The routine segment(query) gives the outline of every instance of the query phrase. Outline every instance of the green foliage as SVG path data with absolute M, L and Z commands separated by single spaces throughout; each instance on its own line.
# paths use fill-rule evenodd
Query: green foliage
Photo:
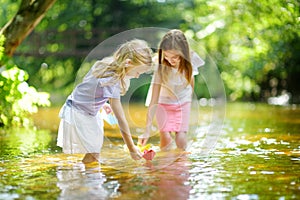
M 14 60 L 19 66 L 27 71 L 31 78 L 27 81 L 32 85 L 42 90 L 51 92 L 51 98 L 61 101 L 72 90 L 77 70 L 81 65 L 82 57 L 102 41 L 115 34 L 125 30 L 139 27 L 152 27 L 179 28 L 196 41 L 205 49 L 204 58 L 211 57 L 217 65 L 220 72 L 220 76 L 224 82 L 227 96 L 231 100 L 264 100 L 269 97 L 279 95 L 285 90 L 299 96 L 300 102 L 300 85 L 298 84 L 300 56 L 299 51 L 300 43 L 299 0 L 275 0 L 271 2 L 267 0 L 254 1 L 250 0 L 188 0 L 184 1 L 176 0 L 169 1 L 139 0 L 126 1 L 116 0 L 88 1 L 66 0 L 56 2 L 39 24 L 34 31 L 39 37 L 25 41 L 19 46 Z M 1 13 L 0 26 L 4 25 L 13 15 L 16 11 L 20 1 L 3 0 Z M 196 78 L 198 84 L 195 88 L 198 97 L 211 97 L 205 81 L 199 74 Z M 139 94 L 145 94 L 147 87 L 139 88 L 136 99 L 143 99 Z M 33 56 L 19 56 L 23 53 L 38 52 Z M 74 36 L 75 30 L 81 34 Z M 80 56 L 77 52 L 84 52 Z M 195 49 L 202 53 L 201 49 Z
M 0 27 L 2 27 L 7 23 L 9 19 L 13 18 L 16 13 L 18 10 L 21 0 L 1 0 L 1 4 L 0 15 L 1 16 L 0 21 Z
M 225 84 L 227 95 L 232 100 L 258 98 L 260 97 L 267 98 L 265 90 L 276 91 L 268 95 L 280 95 L 280 91 L 287 89 L 286 83 L 291 75 L 287 72 L 296 72 L 299 67 L 299 62 L 293 62 L 293 65 L 289 64 L 291 59 L 295 61 L 298 56 L 297 47 L 299 44 L 300 29 L 299 24 L 299 2 L 292 0 L 288 1 L 276 0 L 271 3 L 267 0 L 257 1 L 235 0 L 225 2 L 221 0 L 203 1 L 199 0 L 196 4 L 194 12 L 185 12 L 186 19 L 191 19 L 181 27 L 188 33 L 193 36 L 195 40 L 202 42 L 209 53 L 215 60 L 221 72 L 221 76 Z M 277 80 L 278 85 L 270 84 L 271 79 Z
M 2 35 L 0 35 L 0 62 L 3 58 L 4 54 L 4 49 L 3 44 L 4 46 L 5 37 Z
M 78 76 L 84 75 L 76 73 L 81 66 L 83 58 L 95 47 L 104 40 L 113 35 L 128 29 L 153 26 L 176 28 L 181 21 L 180 17 L 173 16 L 179 16 L 184 8 L 191 6 L 181 1 L 161 3 L 154 1 L 146 1 L 142 0 L 128 1 L 107 0 L 101 1 L 75 1 L 67 0 L 65 1 L 57 1 L 38 25 L 33 32 L 39 37 L 32 39 L 28 38 L 18 47 L 17 54 L 14 58 L 15 62 L 29 73 L 30 77 L 29 83 L 34 86 L 51 93 L 51 100 L 53 104 L 61 104 L 74 87 L 74 80 L 76 83 Z M 141 97 L 137 94 L 143 94 L 147 93 L 147 87 L 139 89 L 143 93 L 135 93 L 138 99 Z M 32 56 L 22 56 L 23 52 L 28 53 L 37 52 L 37 54 Z
M 44 92 L 39 92 L 33 87 L 28 85 L 27 81 L 29 77 L 27 72 L 18 68 L 18 67 L 10 62 L 7 62 L 7 65 L 0 68 L 0 126 L 31 126 L 31 121 L 28 117 L 29 114 L 36 113 L 38 109 L 38 106 L 50 106 L 49 94 Z M 0 35 L 0 46 L 2 47 L 4 39 L 4 37 Z M 0 58 L 2 58 L 4 49 L 0 48 Z
M 74 86 L 77 82 L 77 76 L 79 75 L 83 76 L 83 74 L 81 73 L 77 75 L 77 71 L 79 67 L 82 67 L 81 59 L 76 57 L 58 58 L 54 56 L 49 56 L 46 58 L 44 58 L 30 56 L 25 57 L 15 57 L 14 60 L 17 65 L 22 69 L 27 71 L 30 76 L 28 83 L 33 86 L 40 90 L 45 91 L 51 94 L 50 98 L 53 106 L 60 105 L 71 92 L 74 88 Z M 88 69 L 92 66 L 91 65 L 87 65 Z M 88 71 L 86 69 L 84 74 Z M 21 66 L 27 66 L 25 68 Z
M 1 115 L 0 118 L 0 125 L 5 126 L 17 125 L 18 126 L 27 126 L 31 125 L 31 121 L 28 117 L 28 114 L 36 113 L 38 110 L 38 106 L 50 106 L 49 94 L 44 92 L 37 92 L 35 88 L 27 84 L 28 74 L 24 71 L 20 69 L 16 66 L 13 66 L 12 68 L 2 71 L 0 75 L 0 97 L 1 95 L 0 104 Z

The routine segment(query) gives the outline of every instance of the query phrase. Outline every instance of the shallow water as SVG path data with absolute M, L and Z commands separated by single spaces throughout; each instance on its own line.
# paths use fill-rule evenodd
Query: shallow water
M 57 117 L 58 109 L 53 108 L 42 110 L 35 117 L 37 129 L 24 129 L 2 130 L 0 136 L 1 151 L 0 174 L 0 199 L 162 199 L 279 199 L 300 199 L 300 108 L 296 106 L 279 107 L 261 104 L 243 103 L 234 103 L 226 105 L 226 115 L 221 132 L 218 136 L 216 146 L 208 153 L 203 150 L 206 132 L 214 119 L 211 107 L 203 107 L 195 115 L 202 115 L 194 121 L 201 121 L 201 123 L 192 123 L 189 147 L 187 152 L 172 150 L 168 152 L 158 152 L 152 162 L 131 160 L 124 147 L 117 128 L 106 125 L 106 139 L 101 155 L 101 164 L 95 164 L 85 165 L 81 163 L 82 155 L 66 155 L 62 153 L 60 148 L 56 147 L 56 132 L 59 121 Z M 135 105 L 130 110 L 129 114 L 130 124 L 135 136 L 143 131 L 139 128 L 144 122 L 145 110 L 142 105 Z M 154 135 L 150 141 L 157 148 L 159 138 Z

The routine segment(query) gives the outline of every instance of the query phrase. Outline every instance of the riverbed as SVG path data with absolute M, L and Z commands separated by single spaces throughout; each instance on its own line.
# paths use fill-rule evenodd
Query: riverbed
M 105 123 L 105 140 L 101 155 L 101 162 L 85 165 L 81 161 L 83 155 L 78 154 L 72 155 L 63 154 L 60 148 L 56 146 L 57 129 L 59 122 L 58 114 L 59 108 L 40 109 L 39 113 L 34 115 L 35 127 L 30 129 L 16 128 L 1 131 L 0 137 L 1 151 L 0 174 L 0 199 L 137 199 L 172 199 L 239 199 L 243 200 L 252 199 L 300 199 L 300 107 L 296 105 L 280 106 L 252 103 L 228 103 L 223 111 L 219 113 L 208 105 L 200 108 L 192 116 L 189 137 L 189 143 L 186 151 L 181 151 L 175 148 L 166 152 L 159 151 L 159 135 L 154 127 L 152 136 L 149 141 L 156 153 L 152 161 L 141 160 L 133 162 L 125 148 L 117 126 L 111 126 Z M 144 133 L 142 128 L 145 123 L 146 108 L 142 105 L 136 104 L 126 108 L 129 121 L 135 143 L 139 134 Z M 212 112 L 217 112 L 222 119 L 218 119 Z

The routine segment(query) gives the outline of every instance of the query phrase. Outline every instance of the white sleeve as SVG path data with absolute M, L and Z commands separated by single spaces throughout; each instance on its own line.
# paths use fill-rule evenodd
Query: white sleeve
M 150 85 L 150 87 L 149 87 L 146 99 L 145 104 L 146 107 L 149 107 L 151 100 L 152 96 L 152 92 L 153 82 L 151 82 Z
M 156 83 L 160 82 L 160 78 L 157 73 L 158 72 L 154 72 L 153 76 L 152 77 L 152 78 L 148 91 L 145 103 L 146 108 L 147 107 L 149 107 L 152 97 L 152 94 L 153 84 Z
M 191 54 L 191 62 L 193 70 L 193 75 L 195 75 L 199 74 L 198 69 L 200 67 L 204 65 L 205 63 L 205 61 L 201 59 L 201 58 L 196 52 L 192 51 Z
M 152 62 L 154 63 L 153 66 L 153 70 L 154 70 L 152 78 L 148 91 L 145 103 L 145 105 L 147 108 L 150 104 L 152 96 L 152 92 L 153 84 L 155 80 L 155 78 L 154 78 L 156 73 L 158 69 L 158 56 L 156 53 L 152 58 Z

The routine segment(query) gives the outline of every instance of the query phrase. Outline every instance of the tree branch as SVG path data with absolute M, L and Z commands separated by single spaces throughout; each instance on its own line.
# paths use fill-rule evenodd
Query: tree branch
M 0 34 L 4 35 L 6 39 L 4 44 L 5 52 L 4 52 L 6 56 L 12 56 L 16 49 L 21 43 L 32 31 L 41 20 L 44 16 L 48 9 L 54 4 L 56 0 L 22 0 L 18 11 L 16 15 L 0 30 Z

